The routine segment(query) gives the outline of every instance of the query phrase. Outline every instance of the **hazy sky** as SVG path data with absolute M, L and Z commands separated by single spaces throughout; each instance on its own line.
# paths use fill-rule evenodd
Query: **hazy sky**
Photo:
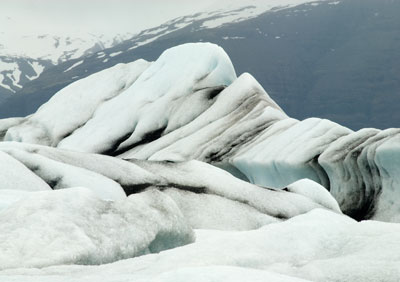
M 145 0 L 141 1 L 137 0 L 0 0 L 0 32 L 10 32 L 19 34 L 73 32 L 114 33 L 135 32 L 160 24 L 171 19 L 182 15 L 191 14 L 213 5 L 217 0 Z

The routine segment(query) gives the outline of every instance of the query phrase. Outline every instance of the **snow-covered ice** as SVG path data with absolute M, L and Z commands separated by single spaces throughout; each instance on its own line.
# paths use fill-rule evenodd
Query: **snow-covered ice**
M 327 211 L 317 209 L 284 222 L 271 224 L 256 230 L 240 232 L 204 230 L 196 230 L 196 242 L 182 247 L 162 252 L 158 254 L 144 256 L 99 266 L 58 266 L 40 269 L 19 269 L 0 272 L 0 278 L 9 281 L 99 281 L 201 281 L 233 281 L 329 281 L 354 282 L 375 281 L 396 282 L 400 276 L 400 251 L 398 242 L 400 238 L 400 225 L 373 221 L 358 222 L 350 218 Z
M 207 43 L 201 44 L 186 44 L 166 50 L 159 59 L 141 74 L 135 83 L 115 98 L 105 102 L 96 111 L 93 118 L 72 134 L 61 141 L 58 147 L 82 151 L 99 152 L 107 151 L 119 141 L 117 149 L 121 150 L 140 142 L 151 132 L 163 131 L 168 132 L 189 122 L 208 107 L 207 98 L 214 87 L 230 84 L 236 77 L 231 61 L 221 47 Z M 104 119 L 108 120 L 110 127 L 100 126 Z M 174 108 L 183 108 L 184 105 L 186 109 L 186 115 Z M 129 132 L 133 133 L 121 142 L 121 136 L 126 136 Z M 91 138 L 82 138 L 90 134 Z M 106 135 L 108 140 L 103 140 Z M 188 106 L 191 110 L 187 111 Z
M 11 190 L 51 190 L 68 189 L 74 187 L 86 187 L 100 199 L 119 201 L 126 199 L 126 195 L 136 194 L 148 189 L 157 189 L 174 201 L 192 227 L 197 228 L 228 230 L 245 230 L 254 229 L 269 223 L 281 221 L 317 208 L 326 208 L 341 214 L 340 209 L 331 195 L 321 186 L 310 181 L 295 183 L 290 186 L 287 191 L 260 187 L 241 180 L 234 177 L 226 171 L 198 161 L 192 161 L 180 163 L 154 162 L 132 159 L 128 161 L 102 155 L 82 153 L 62 150 L 43 146 L 11 142 L 1 142 L 0 147 L 0 167 L 6 167 L 5 174 L 0 176 L 4 178 L 4 189 Z M 301 190 L 310 187 L 308 194 Z M 17 179 L 17 175 L 23 175 L 22 179 Z
M 156 252 L 194 242 L 194 236 L 193 232 L 172 200 L 156 190 L 149 191 L 134 195 L 120 201 L 106 201 L 99 198 L 88 189 L 78 187 L 56 191 L 33 192 L 0 212 L 0 269 L 27 267 L 40 267 L 63 264 L 102 264 L 146 254 L 152 252 Z
M 0 151 L 0 190 L 7 189 L 18 190 L 33 191 L 52 190 L 44 181 L 39 178 L 30 170 L 20 162 L 14 158 L 4 152 Z
M 24 119 L 25 118 L 8 118 L 6 119 L 0 119 L 0 141 L 3 141 L 3 139 L 7 131 L 10 127 L 13 127 L 21 123 Z
M 72 133 L 86 122 L 93 117 L 98 107 L 130 87 L 139 76 L 150 64 L 142 59 L 128 64 L 120 64 L 92 75 L 85 79 L 76 81 L 60 91 L 51 98 L 49 102 L 41 106 L 33 116 L 28 117 L 19 125 L 10 129 L 5 136 L 5 140 L 17 140 L 22 142 L 35 143 L 39 143 L 52 146 L 57 145 L 59 141 Z

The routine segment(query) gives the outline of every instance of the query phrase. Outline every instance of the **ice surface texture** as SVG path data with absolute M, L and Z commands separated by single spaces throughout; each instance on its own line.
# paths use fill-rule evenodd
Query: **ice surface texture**
M 237 232 L 228 231 L 200 230 L 196 231 L 196 242 L 157 254 L 143 256 L 106 265 L 95 266 L 58 266 L 39 270 L 35 269 L 22 269 L 0 272 L 0 280 L 9 281 L 108 281 L 255 281 L 319 281 L 356 282 L 375 281 L 397 282 L 400 275 L 400 254 L 399 249 L 400 225 L 375 221 L 358 222 L 348 217 L 327 211 L 316 209 L 306 214 L 295 217 L 284 222 L 267 225 L 256 230 Z
M 139 160 L 132 160 L 128 161 L 102 155 L 75 152 L 38 145 L 10 142 L 1 142 L 0 147 L 0 167 L 6 167 L 9 163 L 14 164 L 10 169 L 14 174 L 24 176 L 9 178 L 4 189 L 0 191 L 0 196 L 4 198 L 0 204 L 0 210 L 13 205 L 19 198 L 27 196 L 21 192 L 61 190 L 73 187 L 85 187 L 100 199 L 107 201 L 124 201 L 127 195 L 138 194 L 150 190 L 158 190 L 177 205 L 191 226 L 195 228 L 230 230 L 247 230 L 256 228 L 272 222 L 278 222 L 309 211 L 315 208 L 325 208 L 341 213 L 337 203 L 329 193 L 320 185 L 304 181 L 292 184 L 286 191 L 260 187 L 238 179 L 225 171 L 205 163 L 194 161 L 180 163 L 154 162 Z
M 23 267 L 40 267 L 61 264 L 101 264 L 145 254 L 151 252 L 156 252 L 194 242 L 194 234 L 177 207 L 170 198 L 155 190 L 150 190 L 119 201 L 106 201 L 99 198 L 87 188 L 71 188 L 66 190 L 32 192 L 0 212 L 0 269 Z
M 355 132 L 330 121 L 314 118 L 299 121 L 288 117 L 250 74 L 243 74 L 237 79 L 230 59 L 220 47 L 207 43 L 178 45 L 164 52 L 156 62 L 150 63 L 141 60 L 125 65 L 118 65 L 71 84 L 57 94 L 34 114 L 26 118 L 0 121 L 0 128 L 5 140 L 26 142 L 46 145 L 78 151 L 100 153 L 128 158 L 163 161 L 184 161 L 194 159 L 211 163 L 227 170 L 243 179 L 259 185 L 282 188 L 299 179 L 307 178 L 315 181 L 327 188 L 338 201 L 342 210 L 347 214 L 358 219 L 370 218 L 388 221 L 400 221 L 398 204 L 400 177 L 398 162 L 400 129 L 379 130 L 366 129 Z
M 282 221 L 318 208 L 324 208 L 341 214 L 338 204 L 322 186 L 306 179 L 292 184 L 285 190 L 280 190 L 260 187 L 238 179 L 222 169 L 195 160 L 181 163 L 155 162 L 140 160 L 122 160 L 114 157 L 96 154 L 75 152 L 40 145 L 14 142 L 0 142 L 0 149 L 0 231 L 0 270 L 23 267 L 41 267 L 63 264 L 102 264 L 164 250 L 194 242 L 193 228 L 228 230 L 247 230 Z
M 0 281 L 315 281 L 398 281 L 400 276 L 399 224 L 370 221 L 358 222 L 342 214 L 339 207 L 356 219 L 372 218 L 390 221 L 400 221 L 399 203 L 400 167 L 400 129 L 377 130 L 366 129 L 355 132 L 332 122 L 315 118 L 299 121 L 288 117 L 250 74 L 242 74 L 238 79 L 228 57 L 222 49 L 212 44 L 201 43 L 178 46 L 165 51 L 155 63 L 140 61 L 118 65 L 67 86 L 30 117 L 0 120 L 0 210 Z

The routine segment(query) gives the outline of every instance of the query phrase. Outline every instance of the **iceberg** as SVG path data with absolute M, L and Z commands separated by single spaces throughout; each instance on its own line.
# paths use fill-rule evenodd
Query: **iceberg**
M 92 75 L 84 79 L 79 80 L 67 86 L 51 98 L 49 102 L 41 106 L 34 115 L 26 118 L 17 120 L 9 119 L 9 122 L 0 122 L 0 128 L 4 127 L 13 121 L 15 125 L 7 131 L 4 137 L 5 140 L 11 139 L 22 142 L 33 143 L 39 143 L 45 145 L 54 146 L 92 118 L 99 106 L 123 92 L 133 84 L 142 72 L 148 68 L 150 63 L 143 60 L 138 60 L 128 64 L 120 64 Z
M 74 152 L 46 146 L 14 142 L 1 142 L 0 147 L 0 155 L 8 156 L 3 161 L 0 157 L 0 166 L 6 166 L 10 161 L 20 164 L 13 169 L 15 174 L 29 174 L 34 181 L 25 184 L 30 186 L 32 191 L 36 191 L 44 185 L 46 189 L 52 191 L 68 189 L 75 187 L 84 187 L 89 190 L 99 198 L 106 201 L 124 201 L 127 196 L 139 194 L 145 191 L 156 189 L 170 199 L 177 205 L 188 222 L 194 228 L 229 230 L 246 230 L 258 228 L 266 224 L 281 221 L 309 211 L 316 208 L 325 208 L 341 214 L 339 206 L 333 198 L 321 185 L 308 181 L 294 183 L 285 190 L 281 190 L 257 186 L 236 178 L 227 172 L 206 163 L 194 160 L 181 163 L 159 162 L 139 160 L 135 159 L 125 160 L 98 154 Z M 13 176 L 7 191 L 19 188 L 12 183 L 17 181 Z M 37 190 L 33 185 L 35 180 L 38 184 Z
M 0 227 L 2 231 L 0 235 L 0 270 L 5 269 L 25 267 L 40 267 L 64 264 L 102 264 L 172 248 L 194 242 L 194 233 L 183 217 L 180 211 L 171 199 L 156 190 L 152 190 L 133 195 L 123 200 L 117 201 L 108 201 L 100 199 L 90 189 L 79 187 L 64 190 L 32 192 L 27 196 L 15 202 L 8 207 L 0 211 Z
M 13 281 L 228 281 L 398 281 L 400 274 L 400 224 L 375 221 L 400 222 L 399 194 L 400 176 L 400 129 L 363 129 L 356 132 L 328 120 L 312 118 L 301 121 L 288 117 L 249 73 L 241 74 L 238 78 L 228 56 L 220 47 L 209 43 L 193 43 L 178 46 L 165 51 L 155 63 L 140 60 L 127 64 L 120 64 L 76 82 L 61 90 L 34 114 L 26 117 L 0 120 L 0 280 Z
M 399 129 L 378 130 L 374 129 L 365 129 L 355 132 L 328 120 L 312 118 L 301 121 L 288 117 L 250 74 L 243 74 L 238 77 L 228 56 L 220 47 L 209 43 L 192 43 L 182 45 L 166 50 L 157 61 L 150 63 L 141 60 L 125 65 L 121 64 L 73 83 L 60 91 L 34 114 L 22 119 L 0 121 L 5 141 L 15 141 L 45 145 L 82 152 L 99 153 L 129 159 L 181 162 L 195 159 L 225 169 L 237 177 L 257 185 L 283 189 L 299 179 L 310 179 L 324 186 L 337 200 L 343 212 L 357 219 L 373 219 L 399 222 L 398 193 L 399 178 L 397 157 Z

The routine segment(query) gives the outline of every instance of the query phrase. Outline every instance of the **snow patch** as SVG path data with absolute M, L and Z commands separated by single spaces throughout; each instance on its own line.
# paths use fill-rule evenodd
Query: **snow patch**
M 119 52 L 115 52 L 108 55 L 111 57 L 114 57 L 123 53 L 122 51 L 117 51 Z
M 67 69 L 63 71 L 64 73 L 67 72 L 80 65 L 84 62 L 84 60 L 80 60 L 82 61 L 79 61 L 75 63 Z
M 3 83 L 4 79 L 5 79 L 4 75 L 0 73 L 0 86 L 7 89 L 8 90 L 12 91 L 14 94 L 16 91 L 12 89 L 9 85 Z
M 34 62 L 36 61 L 32 62 L 28 62 L 31 66 L 35 72 L 36 74 L 32 76 L 26 76 L 29 80 L 33 80 L 39 77 L 42 72 L 44 71 L 45 67 L 38 62 Z
M 234 36 L 230 37 L 229 36 L 225 36 L 221 38 L 224 40 L 232 40 L 245 39 L 245 37 Z

